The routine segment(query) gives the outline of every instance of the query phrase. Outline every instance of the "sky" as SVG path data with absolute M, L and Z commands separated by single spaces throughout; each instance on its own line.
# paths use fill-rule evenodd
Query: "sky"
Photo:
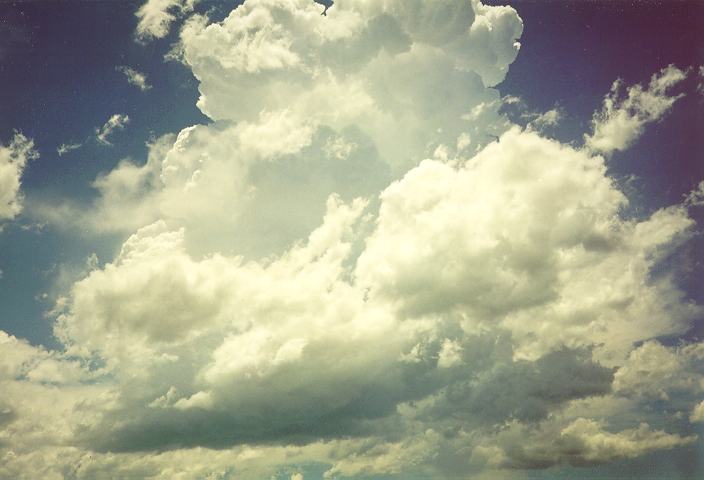
M 704 139 L 704 2 L 401 0 L 227 0 L 43 1 L 0 2 L 0 478 L 15 479 L 516 479 L 692 479 L 704 476 Z

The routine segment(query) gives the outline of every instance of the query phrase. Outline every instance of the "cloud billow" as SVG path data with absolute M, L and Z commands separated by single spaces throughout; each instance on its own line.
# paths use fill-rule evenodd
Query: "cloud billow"
M 55 308 L 55 334 L 66 350 L 50 353 L 8 336 L 0 338 L 10 360 L 0 365 L 10 425 L 0 443 L 14 442 L 12 458 L 0 465 L 0 477 L 26 478 L 72 463 L 74 478 L 128 477 L 267 478 L 289 465 L 325 464 L 328 476 L 408 475 L 453 478 L 563 465 L 595 465 L 692 444 L 696 439 L 648 409 L 651 390 L 698 422 L 702 384 L 700 343 L 678 348 L 661 345 L 656 338 L 683 335 L 703 309 L 685 298 L 671 275 L 650 275 L 690 235 L 695 225 L 684 204 L 665 207 L 640 220 L 623 215 L 628 199 L 607 172 L 601 131 L 616 110 L 606 109 L 583 148 L 565 144 L 511 123 L 500 111 L 501 98 L 495 88 L 518 53 L 523 24 L 514 9 L 464 1 L 339 0 L 322 16 L 323 6 L 303 0 L 247 0 L 219 24 L 195 14 L 184 21 L 177 50 L 200 83 L 199 109 L 213 120 L 152 141 L 144 164 L 124 161 L 94 181 L 101 197 L 73 215 L 72 223 L 94 231 L 127 234 L 118 255 L 73 284 Z M 173 15 L 147 16 L 149 4 L 170 8 L 190 2 L 147 2 L 140 19 L 155 19 L 145 36 L 163 37 Z M 662 83 L 685 73 L 668 69 L 650 83 L 666 111 L 675 102 Z M 33 419 L 28 411 L 47 401 L 47 418 Z M 127 121 L 106 124 L 104 137 Z M 687 382 L 670 380 L 685 372 Z

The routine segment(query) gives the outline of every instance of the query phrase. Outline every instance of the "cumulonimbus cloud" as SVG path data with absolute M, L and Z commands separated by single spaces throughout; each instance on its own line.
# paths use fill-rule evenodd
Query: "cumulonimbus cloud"
M 426 474 L 433 478 L 469 478 L 481 472 L 598 464 L 692 444 L 696 440 L 680 422 L 699 419 L 697 407 L 702 392 L 701 343 L 668 348 L 656 338 L 683 334 L 703 311 L 679 289 L 663 261 L 693 232 L 694 224 L 684 204 L 662 208 L 641 219 L 624 214 L 628 199 L 608 173 L 602 147 L 577 148 L 513 124 L 500 114 L 501 98 L 495 89 L 518 52 L 522 23 L 514 9 L 465 2 L 339 0 L 322 16 L 323 6 L 303 0 L 249 0 L 218 24 L 196 15 L 187 20 L 180 33 L 181 58 L 200 80 L 199 108 L 214 121 L 154 140 L 144 164 L 125 161 L 94 181 L 100 196 L 80 220 L 98 231 L 128 232 L 119 254 L 74 283 L 56 305 L 55 334 L 66 350 L 52 353 L 7 336 L 0 338 L 11 362 L 2 371 L 5 432 L 0 447 L 11 445 L 13 455 L 0 465 L 0 476 L 27 478 L 71 466 L 74 477 L 208 477 L 265 478 L 277 473 L 300 479 L 299 465 L 324 464 L 327 475 Z M 673 67 L 656 75 L 644 95 L 670 107 L 663 90 L 680 76 Z M 655 414 L 654 402 L 667 405 L 668 421 Z M 30 414 L 41 402 L 44 416 Z

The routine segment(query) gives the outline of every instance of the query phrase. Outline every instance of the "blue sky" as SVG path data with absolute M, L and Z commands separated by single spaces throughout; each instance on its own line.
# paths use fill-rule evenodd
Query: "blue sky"
M 37 478 L 30 464 L 64 478 L 162 478 L 193 464 L 186 478 L 397 478 L 694 478 L 701 473 L 704 378 L 702 359 L 704 143 L 700 133 L 704 124 L 704 4 L 697 2 L 460 2 L 340 1 L 323 16 L 311 2 L 138 0 L 119 2 L 5 2 L 0 7 L 0 163 L 20 157 L 19 190 L 10 197 L 22 210 L 0 216 L 0 359 L 6 399 L 0 399 L 0 456 L 14 451 L 0 478 Z M 46 416 L 33 419 L 20 400 L 30 394 Z M 100 140 L 97 134 L 115 114 L 126 120 Z M 17 150 L 19 133 L 33 142 L 34 155 Z M 131 83 L 125 69 L 144 75 L 146 88 Z M 608 96 L 616 79 L 621 81 L 620 96 Z M 76 146 L 59 155 L 60 145 Z

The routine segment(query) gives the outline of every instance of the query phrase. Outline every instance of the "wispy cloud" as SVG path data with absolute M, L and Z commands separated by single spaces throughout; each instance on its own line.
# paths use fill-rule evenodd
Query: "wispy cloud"
M 704 181 L 701 181 L 685 198 L 685 205 L 695 207 L 704 206 Z
M 168 34 L 172 23 L 179 17 L 193 11 L 194 6 L 198 0 L 147 0 L 138 10 L 135 14 L 139 20 L 137 27 L 136 34 L 138 41 L 145 42 L 157 38 L 163 38 Z
M 646 125 L 659 120 L 670 110 L 673 105 L 684 94 L 670 95 L 669 91 L 687 77 L 687 72 L 671 65 L 652 76 L 650 83 L 645 89 L 640 85 L 631 86 L 623 93 L 623 81 L 617 79 L 613 84 L 611 90 L 604 100 L 602 109 L 595 113 L 592 121 L 593 133 L 585 136 L 585 143 L 588 148 L 596 152 L 607 153 L 628 148 L 637 138 L 641 136 Z
M 57 152 L 59 156 L 62 156 L 67 153 L 78 149 L 82 147 L 82 143 L 69 143 L 67 144 L 62 144 L 58 147 L 57 148 Z
M 146 75 L 130 67 L 126 66 L 120 66 L 116 67 L 116 71 L 117 70 L 125 75 L 129 83 L 137 87 L 142 91 L 150 90 L 152 86 L 148 84 Z
M 129 116 L 121 114 L 113 114 L 110 118 L 102 127 L 96 130 L 96 137 L 99 143 L 106 145 L 112 145 L 108 138 L 116 130 L 122 130 L 129 122 Z

